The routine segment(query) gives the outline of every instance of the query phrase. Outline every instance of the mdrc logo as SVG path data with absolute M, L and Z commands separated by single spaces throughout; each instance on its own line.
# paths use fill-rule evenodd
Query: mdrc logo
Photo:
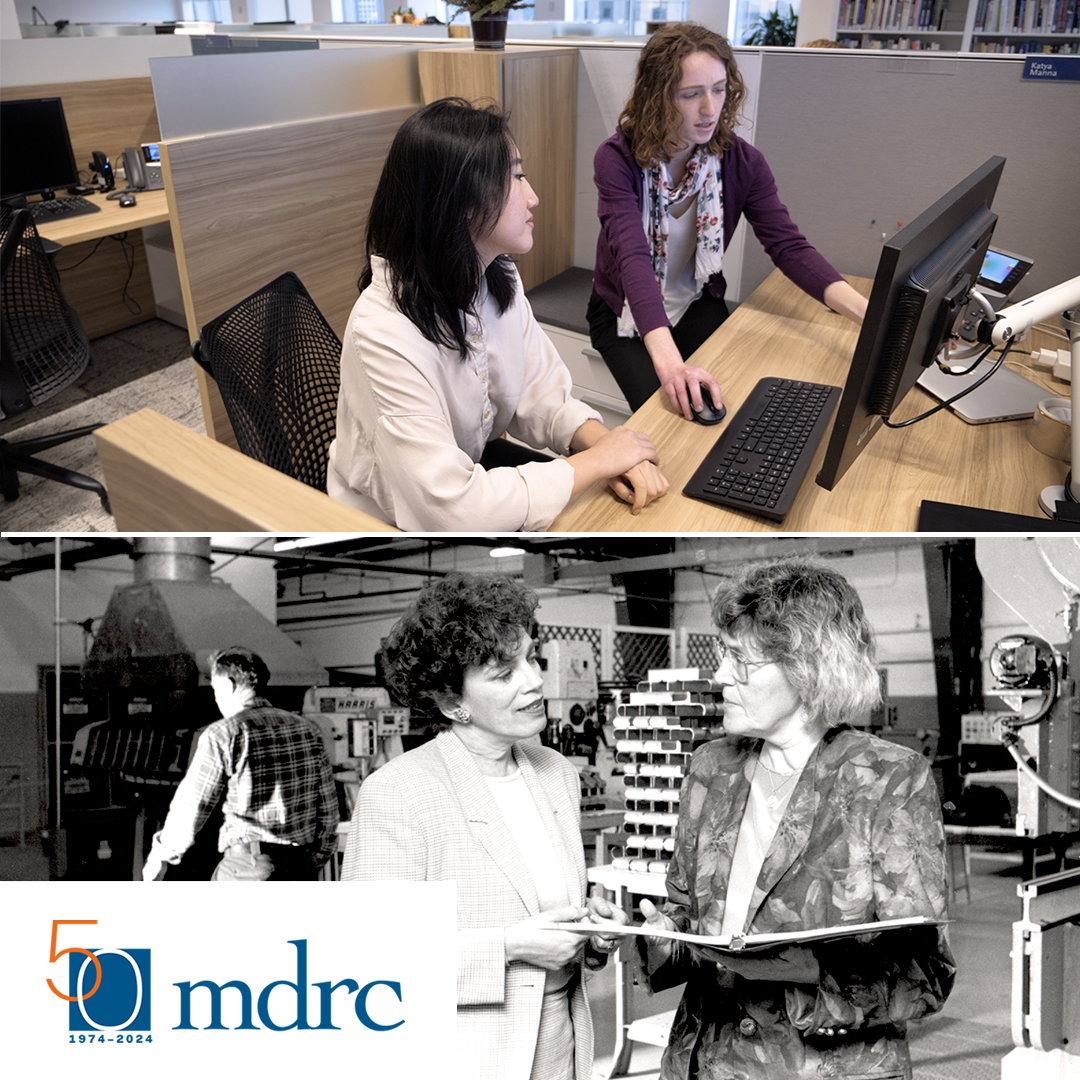
M 69 1004 L 69 1031 L 88 1031 L 112 1032 L 127 1031 L 147 1031 L 151 1030 L 150 991 L 150 950 L 134 948 L 100 948 L 88 950 L 89 956 L 72 955 L 69 959 L 70 995 L 73 999 Z M 101 981 L 95 993 L 90 993 L 97 978 L 94 957 L 101 966 Z
M 46 981 L 53 994 L 68 1002 L 68 1027 L 71 1032 L 92 1033 L 144 1032 L 151 1030 L 151 991 L 150 950 L 146 948 L 92 947 L 72 947 L 57 951 L 57 928 L 67 925 L 96 925 L 96 920 L 54 920 L 50 950 L 50 964 L 68 954 L 68 984 L 66 993 L 56 987 L 51 978 Z

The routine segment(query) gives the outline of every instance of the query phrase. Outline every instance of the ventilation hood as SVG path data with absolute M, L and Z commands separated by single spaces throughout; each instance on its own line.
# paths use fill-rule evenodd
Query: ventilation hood
M 261 656 L 271 673 L 270 686 L 325 686 L 328 673 L 310 655 L 229 586 L 212 580 L 209 537 L 147 537 L 134 540 L 135 582 L 115 589 L 82 672 L 83 689 L 149 688 L 181 690 L 209 683 L 209 655 L 228 646 L 244 646 Z

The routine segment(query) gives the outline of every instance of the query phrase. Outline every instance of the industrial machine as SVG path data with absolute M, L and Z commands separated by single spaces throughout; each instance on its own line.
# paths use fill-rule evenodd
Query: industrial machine
M 587 642 L 553 639 L 541 645 L 541 655 L 544 662 L 543 687 L 547 706 L 548 724 L 545 741 L 568 756 L 585 756 L 590 765 L 595 765 L 598 746 L 604 739 L 598 709 L 598 684 L 595 660 L 591 646 Z
M 1015 539 L 979 538 L 975 554 L 985 582 L 1034 631 L 1001 638 L 990 654 L 995 694 L 1008 710 L 996 718 L 996 732 L 1018 768 L 1017 835 L 1066 839 L 1080 837 L 1080 702 L 1075 673 L 1080 670 L 1080 550 L 1074 537 L 1029 538 L 1018 550 Z M 1003 1061 L 1002 1080 L 1019 1080 L 1033 1076 L 1080 1077 L 1080 870 L 1065 870 L 1021 883 L 1022 917 L 1013 926 L 1012 1034 L 1015 1047 Z
M 326 681 L 326 670 L 227 584 L 212 579 L 209 537 L 137 537 L 132 546 L 133 582 L 115 589 L 97 626 L 92 647 L 79 673 L 64 673 L 59 689 L 53 682 L 49 734 L 54 877 L 71 879 L 138 880 L 151 835 L 162 823 L 178 783 L 186 771 L 198 732 L 219 716 L 209 681 L 209 655 L 218 648 L 240 643 L 260 654 L 273 674 L 267 694 L 277 706 L 297 712 L 305 688 Z M 216 824 L 212 820 L 179 866 L 170 870 L 170 877 L 207 879 L 216 861 Z
M 410 714 L 408 709 L 392 706 L 388 690 L 378 687 L 315 687 L 308 690 L 304 698 L 302 713 L 317 723 L 323 731 L 332 765 L 339 780 L 355 779 L 356 783 L 362 782 L 373 770 L 404 751 L 402 737 L 410 733 Z

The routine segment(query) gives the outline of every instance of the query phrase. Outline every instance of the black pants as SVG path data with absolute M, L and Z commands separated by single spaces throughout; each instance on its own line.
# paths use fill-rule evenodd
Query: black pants
M 592 345 L 601 355 L 634 412 L 661 386 L 647 350 L 640 337 L 619 337 L 616 315 L 594 289 L 586 312 Z M 672 331 L 673 338 L 684 359 L 689 358 L 729 315 L 725 300 L 714 298 L 707 290 L 691 304 Z
M 531 462 L 548 462 L 554 459 L 549 455 L 503 438 L 491 439 L 486 445 L 479 464 L 487 470 L 499 467 L 514 467 Z

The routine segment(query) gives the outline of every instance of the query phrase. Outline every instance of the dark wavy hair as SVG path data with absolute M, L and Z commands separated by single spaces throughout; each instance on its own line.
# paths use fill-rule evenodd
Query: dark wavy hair
M 638 164 L 644 169 L 653 159 L 667 162 L 680 147 L 673 133 L 677 130 L 679 115 L 675 102 L 676 90 L 681 80 L 683 61 L 694 52 L 704 51 L 726 64 L 727 94 L 717 126 L 707 146 L 708 154 L 720 155 L 734 143 L 737 119 L 746 91 L 732 47 L 723 36 L 697 23 L 667 23 L 652 34 L 640 55 L 633 91 L 622 112 L 619 123 L 629 142 Z
M 767 659 L 779 664 L 798 693 L 809 715 L 833 728 L 879 703 L 881 696 L 880 681 L 875 665 L 874 635 L 857 592 L 843 576 L 822 563 L 808 557 L 795 556 L 750 565 L 717 588 L 712 601 L 712 613 L 718 629 L 752 645 Z
M 381 654 L 383 669 L 389 688 L 398 700 L 416 708 L 438 707 L 449 698 L 461 695 L 466 670 L 512 654 L 523 634 L 530 634 L 538 598 L 529 588 L 507 578 L 454 573 L 423 589 L 413 606 L 398 620 L 383 643 Z
M 260 694 L 265 690 L 270 678 L 269 669 L 261 657 L 250 650 L 239 646 L 231 646 L 211 654 L 208 662 L 211 675 L 220 675 L 230 678 L 235 686 L 249 688 Z
M 506 117 L 493 106 L 479 108 L 460 98 L 443 98 L 421 108 L 402 124 L 390 147 L 369 211 L 366 238 L 367 266 L 359 281 L 361 292 L 371 282 L 371 256 L 382 256 L 388 264 L 391 290 L 398 308 L 414 323 L 426 339 L 467 356 L 466 315 L 473 314 L 481 278 L 486 276 L 489 292 L 501 314 L 511 306 L 515 291 L 513 264 L 507 255 L 500 256 L 483 271 L 473 238 L 493 228 L 509 198 L 513 142 Z

